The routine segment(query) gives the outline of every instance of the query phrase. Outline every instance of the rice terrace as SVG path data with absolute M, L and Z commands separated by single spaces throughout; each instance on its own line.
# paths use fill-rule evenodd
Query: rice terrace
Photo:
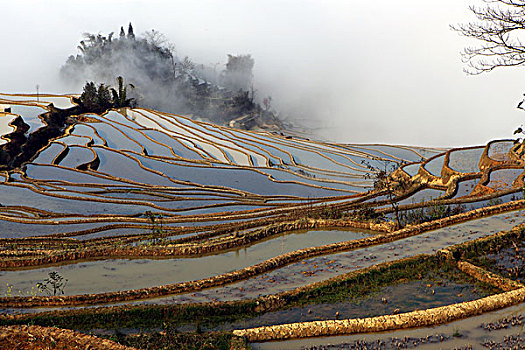
M 252 86 L 254 59 L 249 55 L 230 55 L 222 73 L 179 57 L 160 32 L 152 31 L 138 36 L 131 23 L 117 35 L 85 34 L 76 56 L 71 56 L 61 68 L 62 79 L 80 81 L 83 88 L 76 93 L 0 92 L 0 349 L 466 349 L 525 349 L 525 144 L 521 127 L 504 139 L 493 139 L 482 145 L 453 147 L 413 146 L 383 143 L 357 143 L 325 141 L 281 119 L 270 97 L 258 98 Z M 504 26 L 511 20 L 523 26 L 525 2 L 497 0 L 510 10 L 472 8 L 480 22 L 452 28 L 462 35 L 487 42 L 494 47 L 465 50 L 472 74 L 525 63 L 522 48 L 505 35 L 480 34 L 486 21 Z M 128 72 L 117 71 L 116 57 L 135 57 Z M 492 62 L 474 59 L 494 55 Z

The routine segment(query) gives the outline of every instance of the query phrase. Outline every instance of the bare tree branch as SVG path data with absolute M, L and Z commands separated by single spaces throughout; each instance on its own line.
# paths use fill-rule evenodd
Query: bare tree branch
M 481 45 L 476 47 L 466 47 L 462 53 L 463 60 L 467 65 L 465 71 L 469 74 L 475 75 L 491 71 L 496 68 L 501 67 L 520 66 L 525 65 L 525 48 L 520 38 L 525 38 L 525 0 L 484 0 L 487 5 L 483 7 L 479 7 L 471 6 L 470 9 L 479 21 L 465 24 L 460 24 L 450 27 L 465 37 L 473 38 L 482 41 Z

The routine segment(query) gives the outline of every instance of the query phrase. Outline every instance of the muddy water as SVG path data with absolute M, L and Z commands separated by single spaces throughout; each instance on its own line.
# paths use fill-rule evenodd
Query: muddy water
M 442 248 L 483 237 L 504 230 L 508 230 L 517 225 L 525 222 L 525 211 L 509 212 L 479 219 L 432 231 L 416 236 L 377 246 L 369 247 L 352 251 L 307 259 L 261 275 L 223 287 L 210 289 L 190 294 L 185 294 L 139 302 L 140 303 L 201 302 L 205 301 L 247 299 L 294 289 L 303 285 L 325 280 L 338 275 L 384 262 L 392 261 L 421 254 L 431 254 Z
M 295 233 L 283 235 L 240 249 L 221 254 L 196 258 L 155 260 L 151 259 L 117 259 L 85 262 L 68 265 L 18 271 L 0 271 L 0 295 L 5 296 L 7 283 L 14 286 L 13 290 L 15 295 L 27 293 L 40 281 L 44 280 L 51 271 L 58 271 L 64 278 L 68 279 L 68 283 L 64 291 L 67 295 L 125 290 L 141 288 L 192 280 L 204 278 L 224 273 L 252 265 L 281 254 L 303 248 L 344 241 L 354 240 L 369 236 L 370 232 L 363 232 L 336 230 L 327 230 L 323 231 L 299 231 Z
M 275 294 L 383 262 L 392 261 L 421 254 L 433 253 L 442 248 L 486 236 L 502 230 L 507 230 L 525 221 L 525 211 L 517 211 L 487 217 L 440 229 L 382 245 L 308 259 L 249 279 L 221 287 L 209 289 L 197 292 L 147 300 L 142 300 L 125 304 L 166 304 L 186 302 L 195 302 L 222 301 L 255 298 L 264 295 Z M 246 265 L 246 260 L 255 257 L 249 253 L 258 248 L 254 246 L 245 249 L 218 255 L 221 260 L 210 260 L 211 256 L 193 259 L 157 260 L 113 260 L 101 262 L 86 263 L 54 268 L 69 279 L 71 275 L 77 279 L 85 271 L 83 266 L 97 265 L 95 269 L 85 275 L 90 281 L 78 280 L 79 286 L 69 284 L 65 291 L 71 294 L 76 294 L 84 289 L 106 291 L 115 288 L 120 290 L 138 288 L 142 285 L 152 285 L 151 276 L 160 276 L 164 283 L 171 283 L 182 280 L 185 276 L 190 279 L 197 279 L 205 273 L 210 276 L 217 272 L 218 266 L 224 270 L 228 267 L 234 270 Z M 5 283 L 15 284 L 13 278 L 25 288 L 29 288 L 44 278 L 50 269 L 40 269 L 32 271 L 2 272 L 0 276 L 0 294 L 4 294 Z M 269 250 L 278 251 L 282 245 L 277 239 L 258 244 L 264 245 L 270 243 Z M 186 261 L 185 269 L 178 267 L 174 261 Z M 2 312 L 25 312 L 30 311 L 13 309 Z M 32 281 L 23 273 L 31 274 Z M 309 237 L 300 241 L 310 241 Z M 107 272 L 113 266 L 115 270 Z M 149 264 L 148 268 L 143 267 Z
M 416 349 L 451 349 L 472 346 L 472 349 L 488 349 L 482 344 L 491 341 L 502 344 L 502 347 L 494 347 L 494 349 L 522 349 L 522 347 L 514 347 L 515 343 L 510 342 L 504 343 L 504 338 L 521 334 L 521 346 L 523 346 L 525 339 L 523 335 L 525 331 L 522 321 L 513 326 L 509 324 L 507 327 L 489 331 L 481 326 L 484 324 L 493 323 L 500 326 L 508 322 L 501 322 L 502 319 L 523 316 L 525 315 L 525 302 L 519 305 L 439 326 L 397 331 L 343 336 L 312 338 L 292 340 L 277 342 L 255 343 L 251 344 L 254 350 L 280 350 L 307 349 L 315 346 L 319 347 L 323 346 L 327 349 L 349 349 L 360 348 L 365 349 L 365 347 L 350 347 L 358 342 L 377 343 L 378 340 L 391 345 L 393 339 L 397 342 L 403 343 L 406 338 L 425 338 L 432 335 L 434 339 L 443 337 L 444 339 L 433 343 L 419 344 Z M 415 347 L 410 340 L 406 345 L 397 348 Z M 397 347 L 383 347 L 380 349 L 388 349 Z M 369 345 L 368 349 L 376 349 Z

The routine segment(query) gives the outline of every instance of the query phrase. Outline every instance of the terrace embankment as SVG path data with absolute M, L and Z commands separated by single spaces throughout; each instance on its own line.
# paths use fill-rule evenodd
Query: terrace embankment
M 251 342 L 338 335 L 387 331 L 411 328 L 433 326 L 473 316 L 511 306 L 525 301 L 525 287 L 518 283 L 492 274 L 467 262 L 458 261 L 458 268 L 468 274 L 482 282 L 490 284 L 508 292 L 501 293 L 470 301 L 423 310 L 417 310 L 405 313 L 373 317 L 341 320 L 333 320 L 315 321 L 259 327 L 255 328 L 234 330 L 233 335 L 245 338 Z
M 129 239 L 125 237 L 112 239 L 109 247 L 91 246 L 82 245 L 75 249 L 68 249 L 48 250 L 42 249 L 33 251 L 36 256 L 31 256 L 31 251 L 23 250 L 19 252 L 10 250 L 7 259 L 0 260 L 0 268 L 7 269 L 14 269 L 84 260 L 94 260 L 104 258 L 143 258 L 148 257 L 163 258 L 196 256 L 213 253 L 221 252 L 241 247 L 286 232 L 290 232 L 303 229 L 315 229 L 335 227 L 366 229 L 383 233 L 377 236 L 354 241 L 332 244 L 298 251 L 294 258 L 287 257 L 282 259 L 276 257 L 280 262 L 271 265 L 275 268 L 310 257 L 346 251 L 373 245 L 381 244 L 395 240 L 408 237 L 436 229 L 479 218 L 509 211 L 525 208 L 525 199 L 473 210 L 437 220 L 407 227 L 397 231 L 393 231 L 394 223 L 386 223 L 360 222 L 342 219 L 338 220 L 304 219 L 270 225 L 265 228 L 244 233 L 235 232 L 234 234 L 207 240 L 202 242 L 172 245 L 167 244 L 148 246 L 123 246 Z M 27 242 L 33 242 L 30 237 Z M 65 244 L 61 239 L 59 244 Z
M 524 286 L 520 283 L 504 277 L 493 273 L 482 268 L 476 266 L 466 261 L 458 261 L 458 268 L 465 273 L 473 277 L 478 280 L 494 286 L 505 291 L 509 291 L 524 288 Z
M 75 106 L 65 110 L 55 108 L 53 105 L 49 105 L 49 112 L 42 114 L 42 119 L 46 125 L 31 133 L 27 138 L 24 134 L 29 130 L 29 126 L 25 123 L 21 117 L 17 117 L 12 123 L 15 128 L 14 132 L 6 136 L 10 141 L 0 147 L 0 170 L 11 170 L 21 167 L 24 163 L 29 161 L 44 147 L 52 140 L 63 135 L 66 127 L 75 123 L 75 119 L 69 117 L 83 112 L 81 107 Z
M 309 258 L 322 255 L 346 251 L 369 246 L 381 244 L 412 236 L 427 231 L 470 219 L 509 210 L 523 205 L 525 201 L 519 201 L 486 208 L 477 209 L 472 211 L 436 221 L 422 224 L 390 233 L 368 237 L 357 240 L 337 243 L 316 247 L 306 248 L 283 254 L 251 266 L 231 272 L 195 281 L 178 283 L 155 287 L 144 288 L 119 292 L 110 292 L 98 294 L 89 294 L 54 297 L 37 296 L 33 297 L 6 297 L 0 298 L 0 305 L 7 307 L 63 306 L 68 305 L 81 305 L 117 302 L 146 299 L 165 296 L 173 294 L 188 293 L 208 288 L 221 286 L 250 278 L 263 273 L 280 268 L 286 265 Z
M 387 315 L 369 318 L 359 319 L 338 320 L 316 321 L 283 325 L 279 325 L 232 331 L 234 335 L 247 338 L 250 342 L 324 336 L 385 331 L 418 327 L 433 326 L 507 307 L 525 301 L 525 287 L 517 290 L 507 292 L 472 301 L 435 308 L 393 315 Z
M 471 276 L 481 282 L 490 284 L 506 292 L 471 301 L 424 310 L 418 310 L 406 313 L 366 318 L 338 320 L 315 321 L 253 328 L 249 329 L 235 330 L 234 335 L 245 338 L 252 342 L 323 336 L 376 332 L 437 325 L 508 307 L 525 301 L 525 287 L 520 283 L 493 273 L 465 261 L 458 260 L 457 265 L 458 269 Z M 502 232 L 470 242 L 464 243 L 449 249 L 442 250 L 437 254 L 450 261 L 459 258 L 463 255 L 480 247 L 488 247 L 508 240 L 514 237 L 523 235 L 524 229 L 523 225 L 519 225 L 511 230 Z

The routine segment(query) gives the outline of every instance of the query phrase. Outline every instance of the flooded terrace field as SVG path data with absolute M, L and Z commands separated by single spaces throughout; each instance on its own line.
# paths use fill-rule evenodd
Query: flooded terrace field
M 84 312 L 106 305 L 103 312 L 120 312 L 120 307 L 154 312 L 159 308 L 189 310 L 188 323 L 171 320 L 182 331 L 233 331 L 325 320 L 331 321 L 396 314 L 478 301 L 519 287 L 505 288 L 461 270 L 462 257 L 441 258 L 450 249 L 518 230 L 525 224 L 523 194 L 524 174 L 519 146 L 505 139 L 474 147 L 446 149 L 374 144 L 361 145 L 325 143 L 282 132 L 240 130 L 143 108 L 120 108 L 97 114 L 70 115 L 60 135 L 50 139 L 17 166 L 4 166 L 0 171 L 0 320 L 21 320 L 34 314 Z M 47 128 L 55 110 L 76 107 L 72 95 L 22 95 L 0 94 L 0 103 L 11 106 L 11 113 L 0 117 L 1 136 L 27 129 L 25 138 Z M 374 270 L 419 259 L 435 261 L 435 272 L 393 282 L 389 280 L 357 298 L 337 299 L 335 294 L 307 296 L 349 274 L 377 280 Z M 503 264 L 480 275 L 499 274 L 521 281 L 522 274 L 503 273 L 520 259 L 521 247 L 515 255 L 511 247 L 484 257 Z M 332 338 L 322 338 L 311 342 L 290 340 L 282 343 L 254 343 L 254 348 L 288 348 L 332 342 Z M 201 326 L 190 314 L 201 309 L 217 313 L 218 320 Z M 38 290 L 38 286 L 57 275 L 68 282 L 53 291 Z M 435 345 L 438 341 L 456 345 L 445 325 L 442 337 L 425 338 Z M 242 309 L 238 317 L 220 313 L 237 305 Z M 150 320 L 149 330 L 158 330 L 162 318 Z M 338 343 L 352 347 L 357 338 L 346 337 Z M 412 332 L 413 342 L 421 342 L 424 333 Z M 18 116 L 27 127 L 9 125 Z M 2 137 L 1 147 L 5 150 L 12 140 Z M 128 329 L 130 325 L 117 324 L 111 329 Z M 388 176 L 380 178 L 381 169 L 388 169 Z M 297 294 L 307 299 L 285 299 Z M 276 299 L 282 302 L 276 306 L 267 301 Z M 135 325 L 141 321 L 137 319 L 128 322 Z

